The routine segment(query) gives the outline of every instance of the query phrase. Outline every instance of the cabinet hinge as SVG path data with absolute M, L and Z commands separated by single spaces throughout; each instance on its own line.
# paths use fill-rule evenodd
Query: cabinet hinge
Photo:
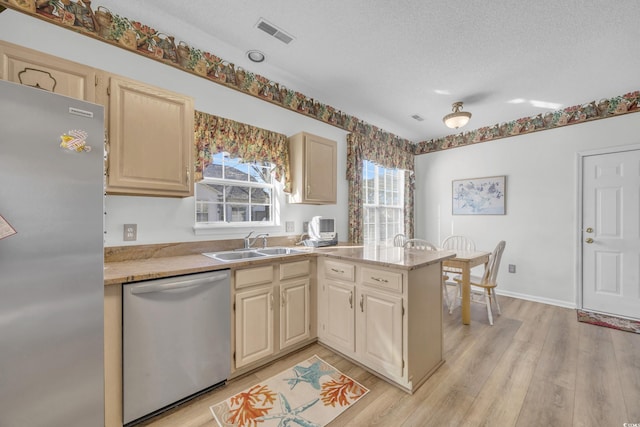
M 405 362 L 403 358 L 402 363 L 402 368 L 403 370 L 405 366 Z
M 236 309 L 236 304 L 234 301 L 232 308 L 233 306 L 233 311 L 237 310 Z
M 233 355 L 233 360 L 235 364 L 236 358 L 236 353 L 234 350 Z M 404 361 L 403 362 L 404 364 Z
M 405 309 L 403 304 L 402 306 L 402 316 L 406 315 L 405 314 Z
M 99 79 L 97 73 L 94 77 L 94 86 L 97 87 L 99 83 Z

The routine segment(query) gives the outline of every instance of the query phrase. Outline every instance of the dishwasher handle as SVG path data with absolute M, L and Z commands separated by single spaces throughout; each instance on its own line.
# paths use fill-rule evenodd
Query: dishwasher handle
M 151 283 L 143 285 L 132 286 L 130 290 L 132 295 L 166 291 L 191 287 L 198 286 L 222 280 L 226 280 L 228 277 L 228 273 L 222 273 L 217 275 L 213 275 L 205 278 L 200 278 L 178 281 L 162 283 Z

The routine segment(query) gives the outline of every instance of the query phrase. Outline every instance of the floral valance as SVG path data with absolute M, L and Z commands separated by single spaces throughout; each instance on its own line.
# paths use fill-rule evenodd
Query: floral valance
M 412 172 L 414 171 L 414 157 L 412 144 L 406 140 L 392 136 L 384 132 L 378 133 L 350 133 L 347 137 L 347 179 L 352 179 L 358 172 L 354 168 L 357 162 L 351 161 L 356 159 L 360 161 L 364 159 L 368 160 L 386 168 L 390 168 L 403 169 Z
M 290 192 L 290 177 L 288 140 L 286 135 L 231 120 L 202 112 L 195 111 L 195 171 L 197 180 L 202 179 L 204 169 L 212 162 L 212 155 L 222 151 L 228 152 L 232 158 L 240 158 L 244 161 L 267 161 L 272 163 L 276 166 L 275 175 L 278 181 L 284 180 L 284 192 Z

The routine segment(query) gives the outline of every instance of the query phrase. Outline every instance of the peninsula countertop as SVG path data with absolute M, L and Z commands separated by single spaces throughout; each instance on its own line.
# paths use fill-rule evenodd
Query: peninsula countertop
M 281 262 L 292 261 L 312 256 L 322 256 L 389 267 L 411 270 L 455 257 L 455 251 L 428 251 L 381 245 L 341 245 L 337 246 L 318 248 L 305 248 L 304 254 L 270 256 L 245 260 L 224 262 L 216 260 L 198 253 L 194 254 L 146 258 L 112 262 L 106 262 L 104 269 L 104 285 L 127 283 L 173 276 L 225 269 L 233 269 L 273 262 Z
M 315 251 L 319 255 L 381 266 L 411 270 L 452 258 L 457 254 L 453 251 L 429 251 L 417 249 L 405 249 L 401 247 L 397 247 L 385 245 L 361 245 L 359 246 L 338 246 Z

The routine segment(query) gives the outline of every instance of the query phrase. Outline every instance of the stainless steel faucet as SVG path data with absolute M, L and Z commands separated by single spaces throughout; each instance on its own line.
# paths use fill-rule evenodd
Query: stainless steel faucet
M 252 230 L 245 238 L 244 236 L 244 249 L 250 249 L 257 239 L 261 237 L 263 240 L 263 248 L 267 248 L 267 238 L 269 235 L 268 233 L 264 233 L 256 235 L 252 240 L 250 235 L 254 234 Z
M 250 239 L 250 238 L 253 233 L 253 231 L 251 231 L 244 239 L 244 249 L 249 249 L 251 246 L 253 242 Z

